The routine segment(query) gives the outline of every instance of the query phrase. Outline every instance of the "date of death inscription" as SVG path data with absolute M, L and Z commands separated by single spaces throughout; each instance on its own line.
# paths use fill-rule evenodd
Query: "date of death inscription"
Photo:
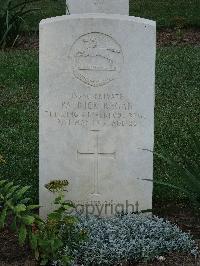
M 92 93 L 88 94 L 82 93 L 74 92 L 64 97 L 58 102 L 56 102 L 53 108 L 45 111 L 46 115 L 50 118 L 56 120 L 61 126 L 65 126 L 69 127 L 72 126 L 89 128 L 94 127 L 114 127 L 112 128 L 121 127 L 135 127 L 137 119 L 144 119 L 143 116 L 134 112 L 134 104 L 130 101 L 121 93 Z

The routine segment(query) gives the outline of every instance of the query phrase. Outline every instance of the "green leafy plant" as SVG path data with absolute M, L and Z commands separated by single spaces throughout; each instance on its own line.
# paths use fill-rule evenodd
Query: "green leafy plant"
M 29 8 L 28 5 L 29 4 L 33 2 L 40 1 L 38 0 L 23 0 L 19 1 L 13 0 L 0 0 L 0 26 L 1 24 L 0 31 L 0 48 L 3 49 L 6 47 L 14 46 L 19 36 L 19 34 L 21 27 L 25 20 L 24 20 L 26 15 L 38 9 L 34 8 Z
M 52 181 L 44 186 L 50 191 L 58 194 L 54 201 L 54 205 L 56 206 L 55 210 L 47 215 L 47 219 L 40 221 L 36 224 L 34 229 L 30 235 L 30 243 L 33 250 L 34 250 L 36 259 L 39 260 L 41 265 L 45 265 L 54 261 L 58 261 L 59 265 L 63 265 L 65 266 L 70 265 L 73 259 L 73 255 L 72 249 L 76 247 L 85 236 L 82 230 L 77 230 L 76 226 L 78 219 L 74 215 L 70 215 L 69 212 L 73 210 L 74 205 L 71 201 L 65 200 L 64 192 L 69 184 L 68 180 L 62 180 L 58 179 Z
M 30 198 L 25 197 L 27 191 L 28 191 L 29 187 L 27 186 L 20 188 L 19 184 L 16 187 L 13 183 L 6 180 L 0 180 L 0 229 L 4 228 L 10 218 L 12 218 L 11 229 L 18 232 L 19 242 L 20 246 L 24 244 L 27 238 L 27 236 L 32 230 L 32 225 L 40 218 L 33 211 L 40 207 L 37 205 L 33 205 L 29 204 Z
M 21 187 L 19 185 L 15 186 L 13 183 L 6 180 L 0 180 L 0 227 L 1 229 L 8 225 L 10 220 L 13 220 L 10 226 L 12 230 L 18 233 L 19 243 L 21 245 L 28 243 L 33 251 L 36 259 L 41 265 L 45 265 L 53 261 L 58 261 L 64 265 L 69 265 L 73 258 L 71 250 L 73 243 L 67 242 L 72 239 L 78 243 L 83 235 L 81 231 L 79 234 L 75 228 L 78 219 L 66 212 L 74 208 L 73 203 L 64 199 L 64 195 L 63 192 L 68 184 L 68 181 L 53 181 L 46 185 L 51 191 L 58 192 L 58 195 L 55 199 L 54 203 L 57 208 L 47 216 L 47 219 L 41 219 L 35 211 L 40 207 L 37 205 L 29 205 L 30 199 L 25 197 L 26 193 L 29 189 L 29 186 Z M 65 233 L 64 238 L 62 237 L 63 228 Z M 68 253 L 66 253 L 66 246 L 68 246 Z M 65 252 L 62 250 L 65 249 Z
M 35 228 L 30 236 L 30 241 L 32 249 L 34 250 L 36 259 L 40 261 L 41 265 L 45 265 L 50 262 L 55 260 L 59 260 L 65 265 L 69 265 L 73 258 L 68 254 L 62 254 L 62 248 L 64 248 L 64 242 L 62 238 L 62 229 L 64 226 L 69 228 L 73 227 L 77 220 L 74 216 L 68 215 L 66 211 L 73 207 L 72 203 L 68 202 L 64 199 L 64 195 L 60 195 L 55 199 L 54 204 L 59 207 L 48 215 L 46 221 L 43 221 L 37 224 Z

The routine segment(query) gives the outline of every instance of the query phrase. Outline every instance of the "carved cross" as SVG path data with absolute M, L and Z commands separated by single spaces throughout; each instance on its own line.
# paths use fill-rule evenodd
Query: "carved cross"
M 81 151 L 77 150 L 77 158 L 88 158 L 94 160 L 94 170 L 93 177 L 94 175 L 93 188 L 92 195 L 100 195 L 99 186 L 99 159 L 101 158 L 116 159 L 116 152 L 103 152 L 103 153 L 99 151 L 99 130 L 90 130 L 95 133 L 95 136 L 96 140 L 94 150 L 90 152 L 79 152 Z

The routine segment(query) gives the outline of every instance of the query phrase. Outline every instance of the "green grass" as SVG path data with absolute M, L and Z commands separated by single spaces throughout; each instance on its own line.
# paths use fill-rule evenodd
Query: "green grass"
M 158 0 L 130 0 L 130 15 L 138 16 L 150 19 L 157 21 L 158 28 L 165 27 L 172 27 L 177 26 L 178 21 L 181 21 L 181 26 L 191 26 L 200 27 L 200 17 L 199 13 L 200 7 L 200 0 L 168 0 L 164 1 Z M 49 17 L 57 16 L 65 14 L 66 12 L 65 0 L 41 0 L 41 1 L 31 5 L 39 10 L 35 12 L 27 17 L 27 29 L 33 31 L 38 29 L 38 25 L 41 19 Z
M 6 164 L 0 166 L 0 175 L 1 177 L 13 180 L 22 185 L 26 184 L 31 185 L 32 198 L 36 200 L 38 197 L 38 57 L 36 52 L 16 52 L 0 53 L 0 133 L 0 153 L 6 161 Z
M 31 8 L 37 8 L 38 10 L 33 12 L 31 16 L 30 14 L 26 19 L 26 30 L 33 31 L 37 31 L 38 29 L 39 22 L 43 19 L 50 17 L 53 17 L 62 15 L 66 14 L 66 1 L 64 0 L 42 0 L 38 2 L 36 2 L 31 4 Z
M 171 47 L 159 49 L 157 56 L 156 89 L 156 102 L 155 125 L 155 151 L 159 153 L 164 149 L 170 157 L 179 162 L 184 163 L 184 161 L 193 162 L 200 160 L 200 154 L 195 154 L 194 151 L 193 142 L 191 139 L 191 132 L 194 132 L 197 137 L 200 132 L 199 114 L 200 98 L 200 78 L 199 74 L 200 70 L 200 47 L 194 47 Z M 171 169 L 160 160 L 155 158 L 154 176 L 157 180 L 168 181 L 176 185 L 180 185 L 182 182 L 182 177 L 180 176 L 178 171 Z M 181 196 L 177 194 L 177 191 L 174 191 L 160 187 L 155 187 L 155 198 L 173 200 Z
M 0 153 L 6 161 L 6 164 L 0 166 L 0 176 L 13 180 L 23 185 L 32 185 L 31 195 L 33 199 L 37 199 L 38 195 L 38 56 L 37 52 L 31 51 L 11 51 L 6 53 L 0 52 Z M 200 102 L 199 98 L 200 70 L 200 47 L 171 47 L 158 49 L 157 60 L 156 85 L 156 103 L 155 126 L 155 143 L 156 151 L 160 152 L 160 146 L 164 147 L 171 156 L 178 158 L 183 155 L 189 158 L 187 160 L 195 160 L 196 156 L 193 153 L 190 137 L 188 133 L 188 124 L 196 133 L 200 132 L 199 119 L 199 110 Z M 157 180 L 169 180 L 178 185 L 182 180 L 176 171 L 171 171 L 163 162 L 155 158 L 155 168 L 154 175 Z M 155 187 L 154 195 L 157 200 L 177 199 L 177 193 L 170 190 L 159 187 Z
M 133 15 L 142 17 L 155 20 L 159 28 L 164 27 L 172 27 L 177 26 L 178 21 L 177 17 L 181 17 L 181 26 L 200 26 L 200 17 L 199 13 L 200 7 L 200 0 L 164 0 L 166 1 L 160 0 L 130 0 L 130 14 Z

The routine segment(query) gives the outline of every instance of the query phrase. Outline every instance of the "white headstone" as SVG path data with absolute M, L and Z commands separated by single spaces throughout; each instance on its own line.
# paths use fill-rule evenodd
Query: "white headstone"
M 66 1 L 67 7 L 67 11 L 71 14 L 76 14 L 95 13 L 101 13 L 114 14 L 129 15 L 129 0 L 68 0 Z
M 154 95 L 156 36 L 156 27 L 153 21 L 132 17 L 117 15 L 95 14 L 65 16 L 43 20 L 40 24 L 40 204 L 45 207 L 40 211 L 44 216 L 52 207 L 50 203 L 54 195 L 43 186 L 51 181 L 59 179 L 69 180 L 69 186 L 66 198 L 74 201 L 78 209 L 102 215 L 113 214 L 119 211 L 133 211 L 151 209 L 152 205 L 152 183 L 142 179 L 153 179 L 153 154 L 146 150 L 153 150 L 154 136 Z

